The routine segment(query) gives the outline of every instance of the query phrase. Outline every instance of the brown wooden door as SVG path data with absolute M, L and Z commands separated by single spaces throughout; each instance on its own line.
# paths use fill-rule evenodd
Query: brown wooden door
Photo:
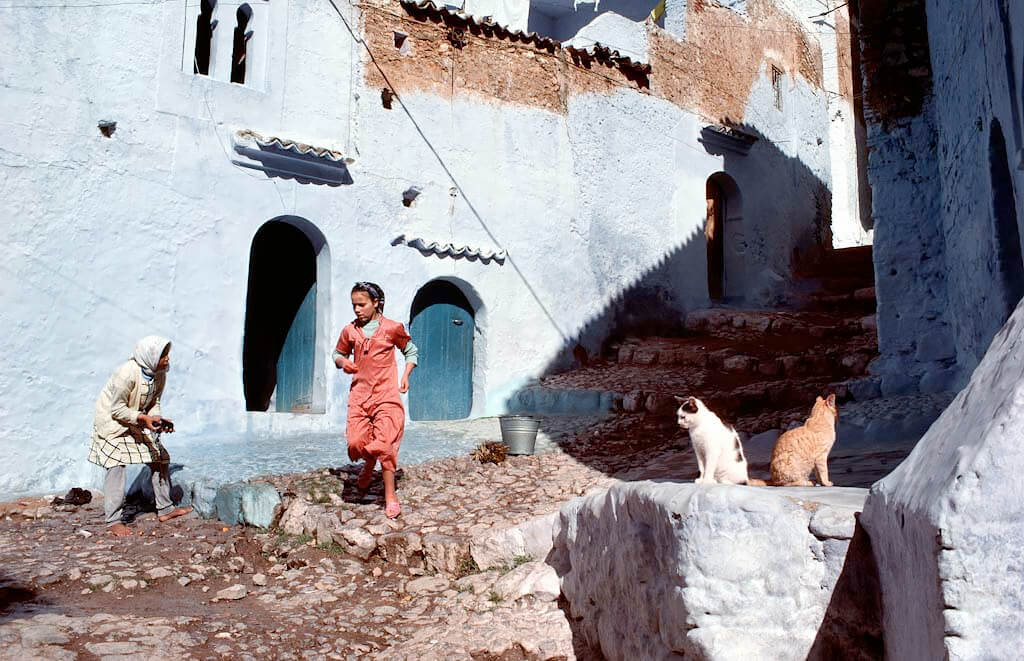
M 712 300 L 719 300 L 723 298 L 724 267 L 724 196 L 720 187 L 714 182 L 709 180 L 706 187 L 707 209 L 705 228 L 705 234 L 707 245 L 708 288 L 709 296 Z

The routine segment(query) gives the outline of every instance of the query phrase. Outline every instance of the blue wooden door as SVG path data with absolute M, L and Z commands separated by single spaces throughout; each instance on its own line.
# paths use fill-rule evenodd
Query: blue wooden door
M 419 350 L 418 367 L 414 370 L 410 380 L 409 413 L 412 420 L 449 420 L 469 417 L 472 406 L 473 341 L 475 329 L 472 309 L 465 297 L 453 284 L 436 280 L 423 287 L 414 299 L 410 333 Z
M 276 411 L 282 412 L 308 413 L 312 411 L 312 392 L 313 388 L 316 300 L 317 287 L 315 282 L 307 293 L 292 322 L 277 362 Z

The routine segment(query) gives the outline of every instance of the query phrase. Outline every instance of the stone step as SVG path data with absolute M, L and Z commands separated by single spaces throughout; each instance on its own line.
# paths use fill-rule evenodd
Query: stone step
M 691 312 L 685 316 L 684 326 L 687 331 L 694 334 L 706 333 L 720 334 L 724 331 L 735 336 L 737 331 L 797 336 L 809 336 L 816 339 L 828 337 L 840 337 L 859 333 L 860 329 L 856 319 L 847 315 L 839 316 L 809 313 L 719 308 L 709 308 Z M 853 301 L 852 294 L 841 295 L 812 295 L 813 300 L 842 301 Z
M 749 355 L 743 351 L 758 348 L 738 346 L 733 349 L 721 349 L 713 351 L 702 351 L 699 347 L 687 346 L 679 347 L 625 343 L 619 346 L 615 358 L 616 364 L 629 365 L 655 365 L 718 369 L 732 373 L 755 373 L 765 377 L 794 376 L 813 374 L 824 374 L 837 371 L 852 374 L 863 374 L 871 360 L 878 355 L 873 346 L 853 349 L 842 346 L 823 350 L 813 347 L 806 351 L 798 353 L 766 356 Z M 874 327 L 864 326 L 866 331 Z M 836 370 L 838 364 L 843 370 Z M 873 316 L 865 319 L 874 320 Z

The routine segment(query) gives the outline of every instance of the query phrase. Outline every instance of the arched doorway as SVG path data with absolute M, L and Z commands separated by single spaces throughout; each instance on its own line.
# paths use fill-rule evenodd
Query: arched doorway
M 704 229 L 707 245 L 707 277 L 709 298 L 714 301 L 742 296 L 743 246 L 741 203 L 738 189 L 732 178 L 723 173 L 715 173 L 706 181 L 706 216 Z
M 466 297 L 456 285 L 446 281 L 438 280 L 425 284 L 414 297 L 411 312 L 410 333 L 420 350 L 420 362 L 410 379 L 409 411 L 412 420 L 446 420 L 467 418 L 471 413 L 473 399 L 473 344 L 475 328 L 474 311 Z
M 992 197 L 992 210 L 994 219 L 997 263 L 998 272 L 1005 305 L 1005 315 L 1003 321 L 1013 312 L 1024 293 L 1024 259 L 1021 247 L 1014 192 L 1004 137 L 999 122 L 993 119 L 990 134 L 990 170 Z
M 326 260 L 326 240 L 315 226 L 301 218 L 284 217 L 267 222 L 256 232 L 251 245 L 243 345 L 243 382 L 247 411 L 268 411 L 272 401 L 277 412 L 305 413 L 324 412 L 323 395 L 317 387 L 316 368 L 324 362 L 317 359 L 319 308 L 326 308 L 318 289 L 318 263 Z

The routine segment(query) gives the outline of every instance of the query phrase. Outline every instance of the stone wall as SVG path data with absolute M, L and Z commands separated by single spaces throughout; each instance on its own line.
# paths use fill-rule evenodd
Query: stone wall
M 1021 171 L 1020 62 L 1023 14 L 1020 5 L 993 0 L 970 6 L 913 0 L 885 3 L 869 0 L 860 2 L 865 113 L 868 121 L 869 175 L 873 199 L 875 262 L 881 360 L 874 370 L 883 376 L 883 392 L 891 394 L 915 390 L 930 392 L 961 387 L 1017 299 L 1024 274 L 1017 221 L 1020 217 L 1024 176 Z M 994 157 L 998 142 L 1005 142 L 1005 156 Z
M 1024 589 L 1018 575 L 1023 564 L 1024 508 L 1018 479 L 1024 464 L 1021 440 L 1021 419 L 1024 414 L 1024 307 L 1019 307 L 997 336 L 967 385 L 916 446 L 912 453 L 892 473 L 872 486 L 861 520 L 870 534 L 882 587 L 886 657 L 896 659 L 937 659 L 1014 658 L 1020 655 L 1020 633 L 1017 624 L 1024 615 Z
M 856 532 L 855 513 L 861 508 L 864 490 L 848 488 L 764 488 L 639 482 L 618 484 L 605 492 L 579 499 L 562 508 L 548 561 L 558 572 L 577 635 L 610 659 L 694 658 L 699 659 L 871 659 L 880 657 L 881 643 L 877 588 L 868 544 L 862 531 Z

